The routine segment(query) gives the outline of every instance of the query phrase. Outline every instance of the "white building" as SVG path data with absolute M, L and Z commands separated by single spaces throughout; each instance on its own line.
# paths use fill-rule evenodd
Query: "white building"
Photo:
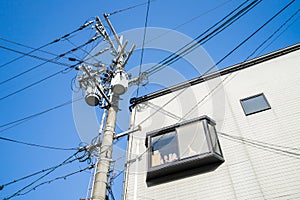
M 145 199 L 165 200 L 194 199 L 216 200 L 233 199 L 300 199 L 300 43 L 234 66 L 219 71 L 161 91 L 136 99 L 132 112 L 132 127 L 141 126 L 141 131 L 130 134 L 128 144 L 127 165 L 124 184 L 124 199 L 128 200 Z

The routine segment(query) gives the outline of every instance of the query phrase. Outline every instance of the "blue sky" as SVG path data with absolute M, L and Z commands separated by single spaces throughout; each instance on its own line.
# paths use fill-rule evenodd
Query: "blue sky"
M 73 119 L 72 106 L 68 105 L 39 116 L 7 130 L 2 125 L 45 110 L 54 107 L 72 99 L 72 80 L 76 74 L 75 69 L 63 74 L 60 74 L 41 83 L 9 97 L 0 100 L 0 137 L 38 144 L 62 147 L 79 147 L 81 141 Z M 95 0 L 85 1 L 75 0 L 71 1 L 47 0 L 43 1 L 31 0 L 1 0 L 0 5 L 0 38 L 37 48 L 80 27 L 84 22 L 104 13 L 109 13 L 145 2 L 136 0 L 128 1 L 105 1 Z M 240 4 L 242 0 L 222 0 L 200 1 L 192 0 L 186 1 L 156 0 L 151 2 L 149 11 L 148 26 L 162 28 L 173 29 L 191 38 L 195 38 Z M 0 150 L 2 154 L 0 170 L 0 185 L 32 173 L 58 164 L 75 152 L 72 151 L 51 150 L 27 146 L 6 141 L 0 140 Z M 280 1 L 264 0 L 259 5 L 227 29 L 205 44 L 203 47 L 212 59 L 216 62 L 263 24 L 267 20 L 290 1 L 284 0 Z M 71 200 L 85 197 L 89 181 L 90 174 L 85 171 L 76 175 L 44 185 L 25 195 L 13 199 L 58 199 Z M 300 2 L 296 1 L 291 6 L 218 66 L 220 69 L 243 61 L 266 39 L 300 8 Z M 262 55 L 299 42 L 300 36 L 300 26 L 299 13 L 285 25 L 267 44 L 262 47 L 263 51 L 254 56 Z M 0 84 L 0 99 L 9 94 L 64 68 L 63 66 L 47 63 L 41 67 L 4 84 Z M 142 6 L 112 15 L 110 19 L 118 33 L 138 28 L 143 28 L 145 22 L 146 4 Z M 77 46 L 86 42 L 95 34 L 95 30 L 88 28 L 71 36 L 69 41 L 62 41 L 42 49 L 58 55 L 73 48 L 72 42 Z M 10 64 L 0 67 L 0 82 L 43 62 L 27 56 Z M 74 162 L 58 169 L 52 174 L 44 178 L 41 182 L 53 179 L 77 171 L 86 167 L 87 163 Z M 143 64 L 152 63 L 157 63 L 168 55 L 168 52 L 150 49 L 144 52 Z M 39 176 L 4 187 L 0 194 L 0 199 L 7 197 L 34 180 Z M 170 66 L 189 79 L 196 76 L 183 59 Z M 19 54 L 0 48 L 0 66 L 19 56 Z M 122 182 L 123 174 L 114 181 L 113 189 L 116 199 L 121 199 Z M 127 66 L 129 70 L 139 65 L 141 50 L 136 50 Z M 0 45 L 5 47 L 29 53 L 30 49 L 15 45 L 0 39 Z M 117 142 L 118 150 L 118 155 L 125 155 L 121 149 L 126 149 L 126 137 Z M 154 84 L 141 89 L 140 94 L 146 94 L 161 87 Z M 35 52 L 34 55 L 50 59 L 54 56 L 41 52 Z M 77 51 L 74 56 L 84 59 L 87 55 L 85 51 Z M 122 158 L 116 166 L 117 170 L 122 170 Z M 87 46 L 86 51 L 90 51 L 97 43 Z M 97 116 L 101 117 L 101 111 L 96 109 Z M 60 62 L 71 63 L 62 58 Z M 121 132 L 121 126 L 116 131 Z M 129 110 L 126 107 L 120 109 Z

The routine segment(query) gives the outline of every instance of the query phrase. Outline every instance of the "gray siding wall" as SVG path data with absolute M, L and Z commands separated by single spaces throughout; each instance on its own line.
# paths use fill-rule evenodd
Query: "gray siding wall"
M 139 159 L 128 164 L 125 186 L 125 191 L 124 199 L 130 200 L 141 199 L 169 200 L 190 199 L 222 200 L 243 199 L 300 199 L 300 156 L 294 156 L 266 147 L 270 147 L 267 143 L 277 145 L 272 148 L 281 149 L 300 154 L 300 50 L 288 54 L 242 70 L 192 86 L 186 89 L 162 96 L 136 106 L 136 116 L 135 125 L 141 125 L 142 130 L 131 135 L 129 142 L 127 161 L 130 162 L 138 157 Z M 158 185 L 147 187 L 146 183 L 147 163 L 147 150 L 145 146 L 145 136 L 147 132 L 173 124 L 185 119 L 190 119 L 206 114 L 217 122 L 216 130 L 234 136 L 255 140 L 253 145 L 218 134 L 225 160 L 221 166 L 214 171 Z M 263 92 L 271 106 L 270 110 L 247 116 L 245 116 L 239 100 Z M 298 150 L 282 148 L 291 147 L 298 148 Z M 264 142 L 257 146 L 255 141 Z M 157 106 L 164 108 L 157 112 Z M 192 112 L 188 113 L 191 108 Z

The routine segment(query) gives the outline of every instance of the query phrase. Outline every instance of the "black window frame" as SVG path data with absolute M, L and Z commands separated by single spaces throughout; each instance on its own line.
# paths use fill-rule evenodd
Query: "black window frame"
M 267 99 L 264 93 L 260 93 L 255 95 L 254 95 L 241 99 L 240 98 L 240 103 L 242 108 L 245 115 L 247 116 L 262 112 L 268 110 L 272 109 L 271 108 L 270 104 Z M 268 106 L 262 109 L 257 110 L 252 112 L 247 112 L 247 111 L 243 103 L 243 102 L 248 100 L 251 99 L 258 97 L 261 96 L 262 96 L 264 100 L 267 105 Z

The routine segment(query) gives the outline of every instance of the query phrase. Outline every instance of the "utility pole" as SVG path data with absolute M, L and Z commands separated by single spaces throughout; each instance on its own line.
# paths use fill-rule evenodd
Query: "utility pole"
M 108 183 L 108 179 L 110 171 L 110 167 L 112 160 L 112 153 L 116 122 L 117 113 L 119 109 L 118 105 L 119 103 L 120 95 L 124 94 L 127 90 L 128 85 L 130 82 L 126 73 L 124 67 L 135 48 L 134 44 L 128 52 L 126 51 L 127 41 L 123 44 L 123 37 L 117 35 L 106 13 L 104 17 L 113 35 L 116 43 L 114 43 L 107 32 L 105 27 L 98 16 L 96 19 L 97 24 L 94 27 L 97 31 L 110 45 L 111 54 L 114 58 L 110 66 L 105 66 L 104 64 L 100 63 L 94 66 L 88 66 L 84 64 L 76 68 L 82 71 L 82 75 L 77 78 L 80 85 L 80 88 L 86 91 L 85 98 L 87 104 L 91 106 L 96 106 L 100 105 L 101 108 L 108 110 L 107 114 L 106 123 L 102 140 L 91 146 L 95 145 L 98 149 L 98 160 L 95 172 L 91 200 L 106 200 L 106 194 Z M 107 50 L 101 50 L 97 55 L 105 51 Z M 136 80 L 132 81 L 136 83 Z
M 113 140 L 115 128 L 119 97 L 118 95 L 114 95 L 113 94 L 110 108 L 108 110 L 107 120 L 103 138 L 102 143 L 100 149 L 99 161 L 97 164 L 95 173 L 93 189 L 92 194 L 92 200 L 105 200 L 106 198 L 106 191 L 108 180 L 108 176 L 110 168 L 110 164 L 112 160 L 112 156 Z

